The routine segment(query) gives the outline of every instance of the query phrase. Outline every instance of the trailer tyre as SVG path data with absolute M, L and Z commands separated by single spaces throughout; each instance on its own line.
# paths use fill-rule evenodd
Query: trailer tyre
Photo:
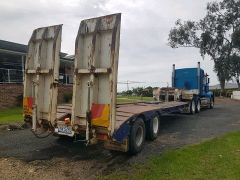
M 129 153 L 133 155 L 134 154 L 136 154 L 142 150 L 144 145 L 145 139 L 145 126 L 144 122 L 142 118 L 137 118 L 137 119 L 134 123 L 131 128 L 131 131 L 129 139 Z
M 190 104 L 190 108 L 189 106 L 190 110 L 190 114 L 195 114 L 196 110 L 196 104 L 194 99 L 193 98 Z
M 196 113 L 199 113 L 201 110 L 201 104 L 200 100 L 197 100 L 196 109 Z
M 155 140 L 157 138 L 159 130 L 159 126 L 160 120 L 158 114 L 154 114 L 154 115 L 149 122 L 149 125 L 147 129 L 147 135 L 146 133 L 147 139 L 151 140 Z
M 213 109 L 214 105 L 214 101 L 213 98 L 210 98 L 209 109 Z

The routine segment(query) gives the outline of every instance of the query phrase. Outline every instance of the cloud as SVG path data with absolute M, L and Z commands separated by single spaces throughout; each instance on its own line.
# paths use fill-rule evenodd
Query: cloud
M 196 1 L 188 0 L 130 0 L 72 0 L 42 0 L 38 1 L 26 0 L 9 0 L 0 2 L 0 20 L 1 24 L 0 33 L 0 39 L 27 44 L 33 30 L 38 27 L 46 26 L 56 24 L 63 24 L 62 51 L 70 54 L 74 54 L 74 44 L 81 19 L 114 13 L 118 12 L 122 12 L 121 38 L 119 72 L 119 80 L 147 81 L 144 86 L 156 82 L 171 82 L 171 72 L 172 64 L 175 63 L 177 67 L 191 67 L 196 66 L 197 61 L 201 61 L 202 66 L 210 75 L 212 84 L 217 83 L 217 79 L 213 69 L 213 62 L 207 58 L 203 61 L 197 49 L 189 48 L 185 48 L 173 49 L 167 46 L 168 33 L 178 18 L 185 20 L 197 20 L 205 15 L 205 11 L 207 0 Z M 164 85 L 161 83 L 155 85 Z

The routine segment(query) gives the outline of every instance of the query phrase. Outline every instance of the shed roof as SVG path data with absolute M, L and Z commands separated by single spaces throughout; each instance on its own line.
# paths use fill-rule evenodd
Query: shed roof
M 17 52 L 24 53 L 26 54 L 27 52 L 28 46 L 26 45 L 13 42 L 2 40 L 0 40 L 0 49 L 11 51 Z M 68 58 L 67 55 L 69 54 L 61 52 L 60 53 L 60 57 L 65 59 L 66 60 L 73 61 L 73 59 L 72 58 Z
M 25 53 L 27 52 L 27 45 L 25 45 L 17 43 L 7 41 L 3 40 L 0 40 L 0 49 L 8 50 L 13 51 Z

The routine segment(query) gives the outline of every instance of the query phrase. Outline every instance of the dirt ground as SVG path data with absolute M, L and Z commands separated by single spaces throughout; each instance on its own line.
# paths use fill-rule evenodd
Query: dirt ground
M 240 130 L 240 101 L 236 101 L 228 99 L 216 99 L 215 109 L 211 109 L 202 110 L 199 114 L 191 115 L 182 114 L 180 115 L 169 115 L 161 117 L 160 133 L 157 139 L 152 142 L 147 141 L 142 152 L 135 156 L 130 156 L 124 153 L 118 152 L 112 152 L 103 149 L 102 144 L 95 145 L 87 147 L 83 144 L 75 142 L 64 141 L 52 136 L 45 139 L 37 139 L 28 129 L 12 131 L 0 131 L 0 169 L 1 179 L 92 179 L 100 174 L 107 174 L 112 171 L 123 167 L 125 168 L 132 163 L 141 163 L 152 155 L 159 154 L 168 149 L 181 147 L 188 144 L 198 143 L 205 139 L 216 137 L 221 135 L 227 132 Z

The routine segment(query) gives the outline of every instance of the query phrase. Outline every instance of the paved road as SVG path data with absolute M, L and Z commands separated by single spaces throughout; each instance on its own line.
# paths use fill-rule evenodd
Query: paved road
M 120 167 L 124 164 L 125 166 L 133 162 L 141 162 L 153 154 L 158 154 L 164 151 L 164 149 L 177 148 L 187 144 L 197 143 L 207 138 L 219 136 L 227 132 L 232 131 L 240 130 L 240 101 L 235 101 L 227 99 L 218 99 L 214 109 L 202 110 L 199 114 L 191 115 L 172 115 L 161 117 L 161 130 L 158 138 L 152 142 L 146 142 L 145 146 L 142 152 L 135 156 L 131 157 L 123 153 L 117 152 L 112 152 L 103 149 L 102 145 L 95 145 L 90 147 L 86 147 L 82 144 L 69 142 L 60 140 L 56 137 L 51 136 L 46 139 L 38 139 L 28 130 L 30 129 L 4 132 L 0 132 L 0 158 L 12 158 L 23 161 L 27 165 L 36 162 L 40 162 L 39 166 L 45 163 L 50 163 L 49 167 L 53 166 L 61 168 L 65 162 L 79 168 L 75 170 L 71 168 L 69 170 L 71 175 L 65 172 L 64 176 L 74 178 L 79 177 L 78 172 L 85 175 L 80 177 L 88 177 L 99 172 L 103 173 L 107 173 L 112 170 Z M 84 169 L 81 173 L 79 169 Z

